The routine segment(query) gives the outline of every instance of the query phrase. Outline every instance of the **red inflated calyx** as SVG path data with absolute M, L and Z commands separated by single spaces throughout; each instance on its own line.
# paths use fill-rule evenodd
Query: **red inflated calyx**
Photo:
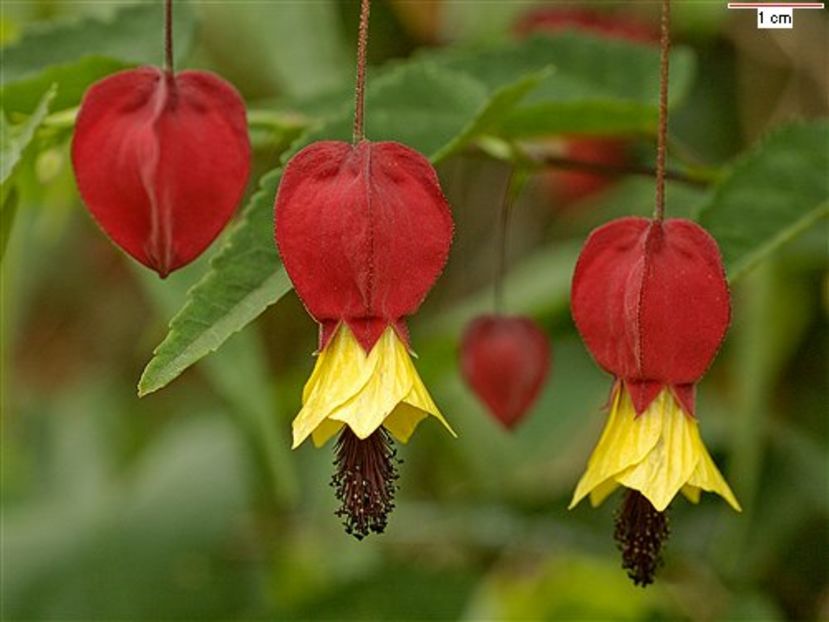
M 250 169 L 250 151 L 244 103 L 234 88 L 216 75 L 201 71 L 185 71 L 177 74 L 154 67 L 144 67 L 114 74 L 93 85 L 85 95 L 78 116 L 72 147 L 72 159 L 80 195 L 96 220 L 114 242 L 141 263 L 157 271 L 162 277 L 196 259 L 225 227 L 242 197 Z
M 461 344 L 460 356 L 461 370 L 465 381 L 496 418 L 507 428 L 513 428 L 530 409 L 537 398 L 549 373 L 551 362 L 551 349 L 548 339 L 534 321 L 526 317 L 512 317 L 489 315 L 476 318 L 466 328 Z
M 388 325 L 394 326 L 402 338 L 406 338 L 404 318 L 416 311 L 446 264 L 453 231 L 450 209 L 441 191 L 435 170 L 421 154 L 399 143 L 361 141 L 355 144 L 333 141 L 316 142 L 299 152 L 286 166 L 276 199 L 275 210 L 276 241 L 285 267 L 299 295 L 309 312 L 322 326 L 320 348 L 324 347 L 340 322 L 345 322 L 366 351 L 370 350 Z
M 684 219 L 652 220 L 634 216 L 613 221 L 595 230 L 588 239 L 577 262 L 572 284 L 571 303 L 574 320 L 588 348 L 600 366 L 623 381 L 630 392 L 637 412 L 641 413 L 664 387 L 670 387 L 690 415 L 694 409 L 694 386 L 710 365 L 726 333 L 730 317 L 730 296 L 719 251 L 714 239 L 697 224 Z

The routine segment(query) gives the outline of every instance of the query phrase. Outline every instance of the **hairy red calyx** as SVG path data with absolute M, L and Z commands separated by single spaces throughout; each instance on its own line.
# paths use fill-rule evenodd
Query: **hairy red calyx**
M 80 195 L 95 219 L 112 240 L 135 259 L 164 276 L 196 259 L 222 230 L 232 216 L 244 192 L 250 169 L 250 151 L 244 103 L 234 88 L 216 75 L 201 71 L 185 71 L 175 75 L 151 66 L 117 73 L 94 84 L 85 95 L 78 116 L 72 144 L 72 159 Z
M 551 364 L 551 349 L 548 339 L 534 321 L 526 317 L 482 316 L 472 321 L 467 327 L 462 340 L 460 354 L 461 371 L 466 382 L 497 419 L 507 428 L 513 428 L 524 416 L 535 402 L 548 375 Z
M 694 413 L 694 386 L 710 365 L 726 333 L 730 319 L 730 296 L 719 251 L 714 239 L 697 224 L 685 219 L 652 220 L 635 216 L 615 220 L 593 231 L 580 254 L 573 277 L 571 300 L 573 317 L 585 343 L 600 366 L 625 382 L 638 413 L 643 412 L 664 386 L 669 386 L 689 415 Z
M 394 326 L 402 338 L 406 339 L 405 317 L 415 312 L 441 272 L 447 260 L 453 231 L 450 209 L 441 191 L 436 173 L 424 156 L 401 144 L 392 142 L 371 142 L 364 140 L 355 145 L 334 141 L 317 142 L 300 151 L 286 166 L 275 202 L 275 237 L 285 268 L 308 311 L 322 325 L 320 348 L 324 348 L 340 321 L 347 324 L 363 348 L 368 352 L 389 324 Z

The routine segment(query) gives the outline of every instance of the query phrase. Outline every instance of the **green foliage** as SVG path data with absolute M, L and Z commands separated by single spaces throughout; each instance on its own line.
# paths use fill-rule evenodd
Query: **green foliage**
M 12 187 L 15 171 L 27 153 L 31 150 L 37 129 L 41 126 L 47 115 L 56 93 L 56 86 L 52 85 L 43 95 L 31 115 L 23 122 L 13 125 L 8 122 L 4 113 L 0 110 L 0 203 L 0 259 L 1 263 L 5 253 L 7 243 L 18 207 L 19 193 Z
M 200 618 L 224 610 L 226 616 L 239 607 L 246 591 L 244 586 L 256 577 L 246 569 L 227 568 L 228 535 L 239 515 L 250 502 L 244 454 L 231 424 L 214 414 L 191 417 L 164 431 L 129 472 L 116 479 L 105 434 L 112 424 L 112 413 L 122 406 L 116 398 L 85 389 L 63 402 L 63 412 L 73 416 L 46 419 L 40 449 L 49 450 L 55 461 L 44 483 L 50 495 L 21 511 L 4 513 L 2 618 L 7 619 L 135 619 Z M 44 421 L 43 413 L 28 413 Z
M 88 86 L 95 81 L 117 70 L 140 64 L 160 64 L 163 59 L 161 53 L 160 34 L 163 22 L 163 4 L 159 1 L 127 7 L 117 12 L 111 21 L 92 19 L 73 20 L 30 29 L 18 43 L 3 49 L 3 70 L 0 82 L 4 111 L 26 112 L 32 110 L 43 92 L 53 83 L 58 85 L 58 94 L 52 109 L 61 110 L 77 104 Z M 175 11 L 176 57 L 180 59 L 186 56 L 194 34 L 195 20 L 192 12 L 183 2 Z
M 560 133 L 594 133 L 607 136 L 614 133 L 652 132 L 657 124 L 659 72 L 658 50 L 649 47 L 570 33 L 550 37 L 535 37 L 522 43 L 512 42 L 475 51 L 435 53 L 435 60 L 441 65 L 472 75 L 493 89 L 514 81 L 516 77 L 548 68 L 552 70 L 527 97 L 500 119 L 501 134 L 516 137 Z M 671 54 L 671 103 L 679 102 L 687 95 L 694 73 L 694 56 L 688 48 L 678 48 Z
M 8 122 L 5 115 L 0 112 L 0 182 L 4 194 L 15 170 L 35 137 L 35 133 L 46 117 L 56 94 L 57 87 L 53 84 L 40 98 L 33 112 L 24 122 L 13 125 Z
M 710 200 L 699 212 L 699 221 L 718 241 L 730 278 L 735 279 L 774 250 L 829 214 L 829 122 L 823 120 L 809 123 L 797 123 L 777 130 L 737 161 L 718 184 Z

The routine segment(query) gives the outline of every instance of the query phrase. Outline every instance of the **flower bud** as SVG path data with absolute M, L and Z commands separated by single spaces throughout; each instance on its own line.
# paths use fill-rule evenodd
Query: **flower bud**
M 185 71 L 174 75 L 153 66 L 116 73 L 94 84 L 85 95 L 79 111 L 72 146 L 72 159 L 80 195 L 95 219 L 112 240 L 135 259 L 164 276 L 196 259 L 225 227 L 242 197 L 250 169 L 250 151 L 244 103 L 234 88 L 216 75 L 201 71 Z
M 548 375 L 551 363 L 551 351 L 548 339 L 532 319 L 525 317 L 481 316 L 472 321 L 468 326 L 462 339 L 460 355 L 461 369 L 465 381 L 498 420 L 507 428 L 513 428 L 524 416 L 535 402 Z

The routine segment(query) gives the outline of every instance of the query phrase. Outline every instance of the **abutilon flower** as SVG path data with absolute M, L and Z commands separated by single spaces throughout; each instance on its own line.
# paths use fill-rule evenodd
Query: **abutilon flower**
M 668 532 L 665 511 L 679 491 L 696 504 L 702 490 L 717 493 L 738 512 L 741 508 L 701 440 L 695 413 L 695 386 L 710 365 L 726 333 L 730 318 L 730 296 L 719 251 L 714 239 L 696 223 L 682 219 L 665 220 L 630 217 L 615 220 L 593 231 L 580 254 L 573 278 L 571 300 L 573 318 L 586 345 L 599 365 L 616 378 L 611 397 L 609 419 L 574 494 L 571 508 L 587 495 L 595 507 L 620 485 L 630 490 L 617 520 L 616 536 L 623 551 L 624 566 L 636 583 L 650 584 L 659 561 L 659 549 Z
M 532 319 L 520 316 L 485 315 L 475 319 L 467 326 L 462 339 L 460 353 L 461 372 L 466 382 L 500 423 L 510 430 L 520 422 L 535 402 L 548 375 L 551 363 L 551 349 L 547 337 Z
M 275 236 L 284 266 L 309 313 L 320 325 L 319 352 L 313 372 L 304 389 L 301 410 L 293 422 L 293 444 L 295 448 L 310 436 L 318 447 L 338 433 L 335 464 L 338 470 L 332 482 L 342 503 L 339 513 L 348 532 L 359 538 L 384 529 L 393 504 L 396 474 L 396 456 L 391 439 L 406 443 L 419 422 L 429 416 L 437 418 L 454 435 L 418 375 L 411 359 L 405 318 L 416 311 L 446 264 L 453 231 L 452 217 L 433 168 L 423 156 L 399 142 L 372 142 L 362 139 L 353 144 L 333 141 L 316 142 L 299 152 L 286 166 L 275 203 Z
M 185 71 L 178 73 L 149 66 L 116 73 L 92 85 L 85 95 L 80 108 L 72 144 L 72 160 L 79 191 L 89 211 L 108 236 L 128 254 L 163 277 L 199 257 L 229 221 L 243 195 L 250 168 L 250 151 L 244 103 L 234 87 L 214 74 L 202 71 Z

